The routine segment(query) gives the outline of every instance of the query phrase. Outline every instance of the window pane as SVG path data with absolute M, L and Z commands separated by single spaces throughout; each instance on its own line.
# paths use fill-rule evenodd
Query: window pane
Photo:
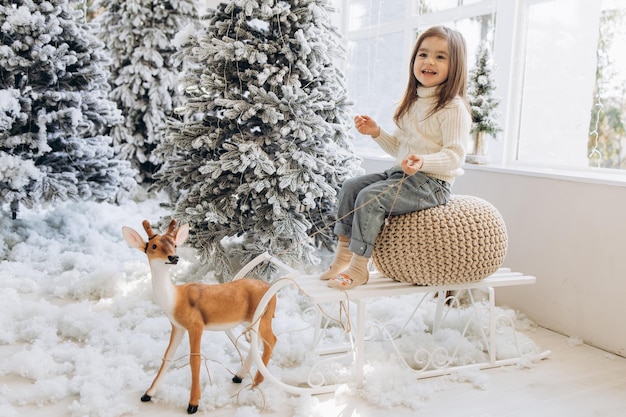
M 350 30 L 358 30 L 391 22 L 406 19 L 409 10 L 407 5 L 411 4 L 405 0 L 387 0 L 383 1 L 377 0 L 350 0 L 348 3 L 349 21 L 348 26 Z
M 604 0 L 602 6 L 599 27 L 596 78 L 589 131 L 588 153 L 590 166 L 606 168 L 626 169 L 626 133 L 625 129 L 626 99 L 626 1 Z
M 422 14 L 444 10 L 454 8 L 459 6 L 464 5 L 475 3 L 482 1 L 483 0 L 420 0 L 420 14 Z
M 532 164 L 556 167 L 587 167 L 587 142 L 590 119 L 589 99 L 593 93 L 596 65 L 596 49 L 598 38 L 599 4 L 595 2 L 559 0 L 532 5 L 528 11 L 528 27 L 524 65 L 521 111 L 517 160 Z
M 376 27 L 375 34 L 367 34 L 368 38 L 359 38 L 348 41 L 347 80 L 350 98 L 354 101 L 354 113 L 370 115 L 380 126 L 392 133 L 396 127 L 393 121 L 393 114 L 406 86 L 409 56 L 414 43 L 407 40 L 410 35 L 415 41 L 418 31 L 427 27 L 418 27 L 419 19 L 411 19 L 406 13 L 420 1 L 395 0 L 382 2 L 371 0 L 348 0 L 344 4 L 348 11 L 349 32 L 369 27 Z M 435 22 L 431 24 L 443 24 L 458 30 L 465 36 L 468 46 L 468 64 L 471 68 L 474 64 L 476 50 L 482 38 L 493 42 L 495 15 L 490 14 L 449 22 Z M 387 155 L 374 141 L 361 135 L 354 129 L 356 150 L 370 154 Z M 405 30 L 401 31 L 392 26 L 386 24 L 404 21 Z M 465 4 L 478 1 L 465 1 Z
M 381 126 L 391 132 L 396 128 L 392 119 L 395 108 L 400 99 L 405 86 L 408 69 L 404 67 L 405 55 L 409 53 L 403 50 L 403 32 L 397 32 L 377 37 L 348 42 L 348 67 L 347 74 L 348 90 L 351 98 L 355 103 L 354 110 L 356 114 L 365 114 L 370 116 Z M 370 139 L 361 135 L 355 130 L 357 149 L 371 149 L 384 154 L 380 147 Z
M 458 20 L 453 22 L 446 22 L 440 23 L 443 25 L 459 31 L 464 37 L 466 41 L 467 47 L 468 69 L 471 69 L 474 65 L 475 58 L 479 44 L 484 40 L 488 41 L 493 50 L 493 44 L 495 24 L 495 14 L 489 14 L 465 19 Z

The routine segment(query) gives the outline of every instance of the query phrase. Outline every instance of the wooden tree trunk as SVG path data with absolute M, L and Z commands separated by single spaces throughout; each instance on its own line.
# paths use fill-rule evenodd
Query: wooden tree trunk
M 487 138 L 482 131 L 474 132 L 474 144 L 473 148 L 472 153 L 468 153 L 466 157 L 466 162 L 476 164 L 485 164 L 489 162 Z

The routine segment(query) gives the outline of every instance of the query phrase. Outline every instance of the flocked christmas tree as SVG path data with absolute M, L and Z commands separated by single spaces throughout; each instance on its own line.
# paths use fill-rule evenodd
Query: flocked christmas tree
M 121 121 L 121 115 L 115 104 L 107 99 L 108 88 L 106 67 L 108 59 L 101 42 L 90 34 L 82 16 L 83 11 L 72 8 L 67 0 L 32 1 L 28 0 L 0 0 L 1 45 L 0 50 L 0 197 L 3 202 L 10 202 L 15 216 L 19 202 L 29 206 L 57 201 L 86 199 L 98 201 L 114 199 L 121 190 L 129 190 L 135 184 L 129 162 L 116 159 L 108 131 L 113 125 Z
M 325 0 L 236 0 L 209 12 L 207 29 L 184 44 L 182 54 L 187 60 L 189 73 L 184 82 L 188 100 L 183 110 L 188 122 L 173 123 L 163 148 L 170 158 L 160 173 L 160 185 L 173 184 L 182 194 L 176 204 L 175 217 L 192 225 L 191 243 L 219 276 L 226 276 L 235 267 L 266 250 L 286 262 L 308 265 L 317 263 L 317 249 L 334 247 L 332 224 L 335 218 L 336 194 L 343 180 L 359 172 L 359 161 L 352 151 L 350 127 L 352 118 L 343 75 L 338 65 L 344 57 L 340 36 L 330 21 L 330 8 Z M 238 265 L 231 265 L 232 259 L 241 259 Z
M 468 156 L 468 160 L 472 162 L 481 162 L 481 157 L 485 156 L 486 148 L 484 133 L 494 136 L 501 131 L 498 120 L 499 114 L 496 110 L 500 100 L 494 96 L 496 85 L 493 74 L 494 68 L 491 57 L 489 46 L 486 42 L 482 42 L 479 46 L 476 55 L 476 60 L 475 67 L 471 70 L 469 75 L 468 96 L 471 112 L 473 122 L 472 131 L 474 135 L 474 151 Z
M 138 171 L 137 181 L 150 183 L 154 172 L 158 171 L 163 161 L 160 155 L 153 151 L 162 140 L 167 118 L 172 116 L 174 108 L 181 104 L 177 86 L 180 69 L 171 58 L 176 49 L 173 39 L 181 29 L 192 30 L 198 23 L 197 13 L 192 0 L 102 0 L 94 5 L 103 12 L 94 20 L 99 26 L 98 35 L 107 46 L 111 56 L 110 75 L 111 92 L 109 96 L 123 112 L 125 122 L 113 128 L 111 134 L 115 144 L 120 147 L 122 157 L 130 161 Z

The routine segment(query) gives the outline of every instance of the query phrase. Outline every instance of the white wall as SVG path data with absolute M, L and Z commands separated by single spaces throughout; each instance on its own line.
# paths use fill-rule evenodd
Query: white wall
M 465 175 L 459 178 L 454 187 L 454 193 L 475 195 L 490 201 L 501 212 L 507 226 L 509 243 L 505 266 L 537 277 L 537 283 L 533 286 L 499 289 L 497 295 L 499 303 L 509 305 L 522 311 L 540 325 L 566 335 L 579 337 L 589 344 L 626 356 L 626 234 L 626 187 L 604 185 L 505 173 L 467 170 Z
M 541 326 L 569 336 L 582 338 L 586 343 L 626 357 L 626 187 L 587 183 L 502 172 L 492 172 L 470 167 L 463 176 L 458 178 L 453 188 L 453 194 L 475 195 L 492 203 L 501 213 L 506 223 L 509 241 L 504 266 L 538 278 L 535 285 L 497 289 L 497 303 L 518 309 Z M 367 171 L 385 169 L 389 164 L 363 161 Z

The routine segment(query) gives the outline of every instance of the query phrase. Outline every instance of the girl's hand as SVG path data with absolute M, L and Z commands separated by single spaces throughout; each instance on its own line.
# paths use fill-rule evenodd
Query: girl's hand
M 403 160 L 401 166 L 404 173 L 408 175 L 412 175 L 419 171 L 423 165 L 423 160 L 421 156 L 413 154 Z
M 357 131 L 362 134 L 369 135 L 375 138 L 380 134 L 380 129 L 376 122 L 368 116 L 364 115 L 358 115 L 354 117 L 354 121 Z

